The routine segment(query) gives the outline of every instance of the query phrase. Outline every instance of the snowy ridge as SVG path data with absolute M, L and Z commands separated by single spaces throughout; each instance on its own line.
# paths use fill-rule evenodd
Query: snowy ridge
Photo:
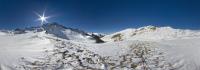
M 95 35 L 101 38 L 105 36 L 106 36 L 106 34 L 100 33 L 87 33 L 90 35 Z
M 90 40 L 90 42 L 95 42 L 95 38 L 93 38 L 93 36 L 83 31 L 77 29 L 71 28 L 66 27 L 57 23 L 49 23 L 45 24 L 41 26 L 35 27 L 31 27 L 23 29 L 16 29 L 10 32 L 10 34 L 15 34 L 13 35 L 19 34 L 23 34 L 33 32 L 37 32 L 35 33 L 45 31 L 46 34 L 50 34 L 54 36 L 55 37 L 56 37 L 69 40 L 84 41 L 86 42 Z
M 131 28 L 120 31 L 110 35 L 108 35 L 102 38 L 103 40 L 108 41 L 112 41 L 127 40 L 144 40 L 151 41 L 166 40 L 180 39 L 187 38 L 193 38 L 200 37 L 200 31 L 189 30 L 175 29 L 174 29 L 170 27 L 161 27 L 149 26 L 145 26 L 147 27 L 142 27 L 137 29 L 133 29 Z
M 45 24 L 41 27 L 47 32 L 45 33 L 56 35 L 54 36 L 58 37 L 70 40 L 82 40 L 87 39 L 88 34 L 84 32 L 77 29 L 67 28 L 63 26 L 56 23 L 51 23 L 49 24 Z

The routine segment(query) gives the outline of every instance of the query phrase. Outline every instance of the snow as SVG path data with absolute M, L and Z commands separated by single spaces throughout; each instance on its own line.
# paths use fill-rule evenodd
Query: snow
M 165 53 L 164 56 L 166 60 L 164 61 L 167 62 L 172 69 L 179 70 L 199 70 L 200 68 L 200 60 L 199 62 L 200 56 L 199 57 L 200 51 L 200 42 L 199 44 L 200 38 L 200 31 L 196 30 L 190 30 L 174 29 L 170 27 L 156 27 L 156 29 L 155 30 L 149 29 L 148 25 L 147 27 L 137 28 L 139 29 L 133 29 L 131 28 L 123 30 L 119 32 L 113 33 L 115 34 L 108 35 L 103 38 L 102 39 L 112 43 L 115 40 L 111 38 L 117 34 L 121 34 L 121 39 L 123 39 L 118 41 L 136 41 L 134 40 L 144 41 L 155 42 L 156 45 L 153 45 L 158 47 L 155 47 L 163 50 L 159 51 Z M 163 70 L 162 68 L 161 70 Z
M 12 34 L 0 32 L 0 70 L 101 70 L 99 69 L 108 70 L 199 70 L 200 63 L 199 58 L 200 60 L 200 31 L 188 30 L 175 29 L 170 27 L 159 27 L 149 26 L 143 27 L 136 29 L 131 28 L 120 31 L 113 34 L 107 35 L 102 38 L 104 40 L 108 42 L 104 43 L 94 43 L 90 36 L 83 32 L 61 26 L 61 25 L 54 24 L 52 25 L 46 25 L 45 31 L 41 31 L 37 32 L 37 30 L 33 31 L 30 30 L 25 33 L 19 34 Z M 116 34 L 120 34 L 121 38 L 113 38 Z
M 199 38 L 200 36 L 200 31 L 188 30 L 174 29 L 170 27 L 161 27 L 145 26 L 147 27 L 142 27 L 137 29 L 133 29 L 131 28 L 120 31 L 110 35 L 108 35 L 102 38 L 103 40 L 108 41 L 113 41 L 114 39 L 112 37 L 117 34 L 121 34 L 121 39 L 124 40 L 136 40 L 151 41 L 169 40 L 187 38 Z
M 51 34 L 57 37 L 64 38 L 62 39 L 75 40 L 88 40 L 88 38 L 84 36 L 86 36 L 86 33 L 82 31 L 76 29 L 68 28 L 65 27 L 56 23 L 51 23 L 53 24 L 45 24 L 41 27 L 47 32 L 45 33 Z
M 54 45 L 52 44 L 51 44 L 50 40 L 46 39 L 38 38 L 32 38 L 38 34 L 29 33 L 27 34 L 18 35 L 12 36 L 0 36 L 0 65 L 1 65 L 0 68 L 5 68 L 3 67 L 8 66 L 12 68 L 13 68 L 17 65 L 19 65 L 19 59 L 25 57 L 30 57 L 35 58 L 43 56 L 44 49 L 52 49 L 50 48 Z
M 165 41 L 160 42 L 160 46 L 163 50 L 164 48 L 166 53 L 167 52 L 168 61 L 172 63 L 173 63 L 174 67 L 179 68 L 179 67 L 181 68 L 176 70 L 199 70 L 200 63 L 199 58 L 200 60 L 200 42 L 199 44 L 200 38 L 195 38 L 193 39 L 179 39 L 175 40 Z
M 126 50 L 130 50 L 130 46 L 133 44 L 136 44 L 138 42 L 136 41 L 121 41 L 117 42 L 113 42 L 100 44 L 96 44 L 86 45 L 89 47 L 86 47 L 90 50 L 95 52 L 96 53 L 100 54 L 102 56 L 113 56 L 113 57 L 122 55 L 127 53 L 128 51 Z
M 0 37 L 2 35 L 6 35 L 6 33 L 0 31 Z

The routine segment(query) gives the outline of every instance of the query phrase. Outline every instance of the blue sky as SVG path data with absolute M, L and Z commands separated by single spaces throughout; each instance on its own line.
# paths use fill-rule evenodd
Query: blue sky
M 196 0 L 0 0 L 0 29 L 9 29 L 22 28 L 34 26 L 37 26 L 41 23 L 35 19 L 39 18 L 33 13 L 35 12 L 42 13 L 46 7 L 46 15 L 49 16 L 54 16 L 47 21 L 51 22 L 56 22 L 65 26 L 68 27 L 76 28 L 84 30 L 90 32 L 99 32 L 106 33 L 118 31 L 127 28 L 137 28 L 143 26 L 151 25 L 158 26 L 170 26 L 175 28 L 186 29 L 200 29 L 200 1 Z

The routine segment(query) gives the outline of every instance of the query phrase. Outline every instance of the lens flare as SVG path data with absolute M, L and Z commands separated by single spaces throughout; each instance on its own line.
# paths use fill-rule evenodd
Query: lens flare
M 43 15 L 41 15 L 37 13 L 35 13 L 39 18 L 37 20 L 41 21 L 41 25 L 45 24 L 43 23 L 48 23 L 47 19 L 51 17 L 47 16 L 46 18 L 45 14 L 45 10 L 42 14 Z

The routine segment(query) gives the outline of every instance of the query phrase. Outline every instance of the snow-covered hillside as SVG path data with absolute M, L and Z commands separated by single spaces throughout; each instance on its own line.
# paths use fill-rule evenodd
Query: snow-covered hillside
M 57 23 L 48 23 L 46 24 L 45 24 L 41 26 L 37 27 L 33 27 L 22 29 L 16 29 L 10 32 L 12 34 L 24 34 L 30 32 L 40 32 L 45 31 L 46 34 L 50 34 L 56 37 L 58 37 L 64 39 L 76 41 L 89 42 L 94 42 L 98 40 L 99 39 L 97 39 L 92 35 L 89 34 L 91 33 L 87 33 L 83 31 L 77 29 L 71 28 L 66 27 Z M 95 36 L 97 36 L 96 34 Z
M 63 26 L 56 23 L 51 23 L 53 24 L 45 24 L 42 26 L 45 31 L 50 34 L 52 34 L 58 37 L 70 40 L 80 40 L 88 38 L 85 36 L 88 36 L 88 34 L 84 32 L 77 29 L 67 28 Z
M 200 51 L 199 47 L 200 45 L 198 42 L 200 41 L 200 31 L 189 30 L 175 29 L 168 27 L 157 27 L 151 26 L 143 27 L 136 29 L 128 29 L 120 31 L 110 35 L 105 35 L 102 39 L 106 41 L 105 43 L 95 43 L 95 40 L 100 40 L 101 36 L 95 33 L 90 33 L 84 32 L 80 30 L 65 27 L 61 25 L 53 23 L 54 24 L 46 24 L 41 27 L 35 27 L 23 29 L 17 29 L 13 31 L 3 32 L 0 31 L 0 70 L 199 70 L 200 63 L 198 59 L 200 54 L 198 51 Z
M 191 38 L 189 39 L 183 39 L 167 40 L 158 42 L 159 49 L 160 48 L 164 50 L 162 51 L 166 53 L 165 57 L 166 55 L 167 62 L 170 62 L 174 68 L 177 68 L 174 70 L 200 70 L 199 65 L 200 67 L 200 60 L 199 62 L 200 55 L 199 57 L 200 53 L 200 42 L 199 44 L 200 38 Z
M 3 70 L 11 70 L 15 69 L 15 66 L 20 65 L 19 62 L 20 64 L 20 59 L 25 58 L 35 58 L 40 57 L 44 55 L 45 50 L 52 50 L 53 43 L 49 40 L 42 37 L 45 36 L 44 32 L 40 32 L 38 33 L 30 33 L 18 35 L 1 35 L 0 38 L 0 69 Z M 9 68 L 11 69 L 8 69 Z
M 200 37 L 200 31 L 188 30 L 174 29 L 170 27 L 161 27 L 149 26 L 145 26 L 147 27 L 142 27 L 137 29 L 133 29 L 131 28 L 127 29 L 114 33 L 110 35 L 108 35 L 102 38 L 103 40 L 108 41 L 113 41 L 128 40 L 146 40 L 144 41 L 148 40 L 151 41 L 166 40 L 180 39 L 187 38 L 193 38 Z
M 23 31 L 28 31 L 26 30 L 31 31 L 39 32 L 42 31 L 46 31 L 46 33 L 54 35 L 54 36 L 59 37 L 64 39 L 73 40 L 81 40 L 88 39 L 87 36 L 89 36 L 87 33 L 77 29 L 69 28 L 68 28 L 56 23 L 47 23 L 49 24 L 45 24 L 39 27 L 35 27 L 23 29 L 20 30 Z

